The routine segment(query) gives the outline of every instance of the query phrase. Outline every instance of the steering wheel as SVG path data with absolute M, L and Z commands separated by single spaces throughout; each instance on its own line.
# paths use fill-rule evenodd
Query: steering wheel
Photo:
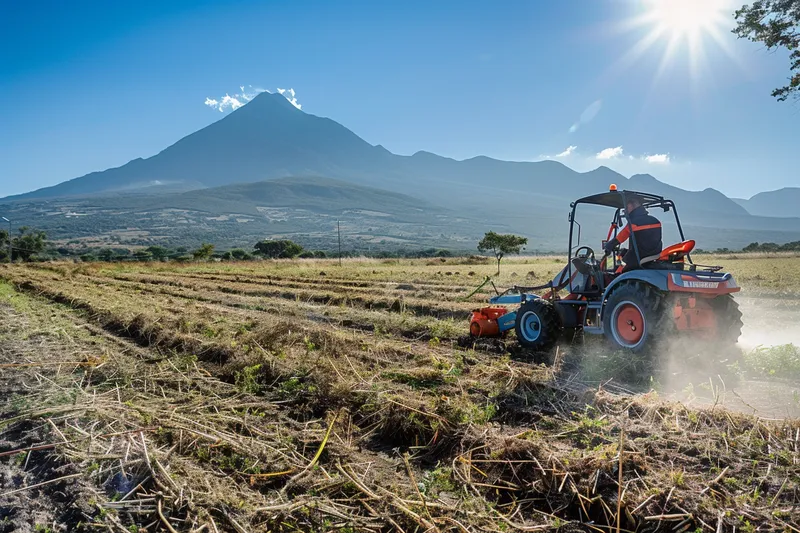
M 595 252 L 591 247 L 587 246 L 580 246 L 575 252 L 574 257 L 579 258 L 584 258 L 593 262 L 594 262 L 595 258 Z M 585 250 L 586 254 L 582 256 L 580 252 Z
M 576 268 L 581 274 L 588 275 L 592 274 L 598 267 L 595 257 L 595 253 L 593 249 L 587 246 L 582 246 L 577 249 L 574 254 L 574 257 L 571 262 L 574 268 Z

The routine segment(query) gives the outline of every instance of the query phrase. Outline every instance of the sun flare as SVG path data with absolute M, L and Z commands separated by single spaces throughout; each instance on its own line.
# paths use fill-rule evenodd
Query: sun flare
M 628 0 L 636 14 L 622 21 L 619 27 L 624 30 L 643 31 L 640 38 L 617 62 L 613 68 L 626 68 L 634 65 L 646 56 L 650 50 L 663 48 L 662 56 L 658 62 L 655 80 L 659 79 L 670 64 L 676 61 L 687 65 L 693 80 L 699 79 L 706 68 L 706 45 L 712 42 L 731 59 L 738 63 L 731 49 L 729 39 L 724 38 L 732 21 L 735 0 Z
M 656 30 L 682 36 L 694 36 L 702 32 L 714 31 L 724 20 L 726 4 L 724 0 L 647 0 L 646 5 L 648 12 L 647 16 L 656 25 Z

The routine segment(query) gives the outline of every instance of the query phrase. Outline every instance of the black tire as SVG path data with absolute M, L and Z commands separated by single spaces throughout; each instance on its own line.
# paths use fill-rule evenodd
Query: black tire
M 655 348 L 663 329 L 663 294 L 651 285 L 639 282 L 627 282 L 613 290 L 609 297 L 603 312 L 604 335 L 615 348 L 636 353 L 643 353 L 651 351 Z
M 739 308 L 738 302 L 735 301 L 732 295 L 728 294 L 712 299 L 711 304 L 715 311 L 717 318 L 718 343 L 727 347 L 733 346 L 737 344 L 743 328 L 742 314 Z
M 737 345 L 743 327 L 742 314 L 737 303 L 731 294 L 716 297 L 710 302 L 715 311 L 717 319 L 717 336 L 710 351 L 718 364 L 724 364 L 726 368 L 733 364 L 740 362 L 742 358 L 742 351 Z
M 535 299 L 524 303 L 517 312 L 515 326 L 515 330 L 518 342 L 523 348 L 539 352 L 546 352 L 552 349 L 558 341 L 563 329 L 560 317 L 551 302 L 541 299 Z

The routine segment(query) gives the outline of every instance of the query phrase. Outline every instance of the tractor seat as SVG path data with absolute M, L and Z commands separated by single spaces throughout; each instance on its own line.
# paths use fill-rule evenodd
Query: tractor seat
M 585 280 L 582 284 L 582 286 L 576 286 L 571 279 L 570 282 L 572 292 L 576 294 L 587 295 L 595 295 L 600 294 L 603 289 L 599 285 L 597 277 L 599 272 L 588 265 L 580 258 L 573 258 L 571 262 L 574 269 L 580 274 L 584 276 Z
M 685 257 L 694 249 L 696 242 L 693 240 L 689 240 L 676 244 L 672 245 L 662 250 L 659 255 L 653 255 L 641 259 L 640 264 L 641 265 L 655 261 L 673 263 L 678 262 L 682 262 Z

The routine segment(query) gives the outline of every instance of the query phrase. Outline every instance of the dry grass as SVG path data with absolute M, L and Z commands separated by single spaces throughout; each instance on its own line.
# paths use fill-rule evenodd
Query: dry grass
M 525 361 L 455 346 L 461 318 L 482 297 L 460 301 L 493 265 L 452 259 L 437 261 L 347 262 L 343 270 L 326 261 L 220 265 L 51 265 L 3 268 L 0 365 L 0 463 L 10 474 L 0 478 L 0 494 L 16 491 L 0 510 L 12 527 L 129 531 L 422 531 L 531 531 L 578 527 L 594 531 L 781 530 L 800 522 L 798 422 L 765 421 L 715 408 L 695 410 L 648 395 L 611 394 L 612 386 L 588 387 L 562 368 L 544 368 Z M 555 257 L 506 264 L 507 281 L 523 282 L 529 272 L 540 282 L 561 266 Z

